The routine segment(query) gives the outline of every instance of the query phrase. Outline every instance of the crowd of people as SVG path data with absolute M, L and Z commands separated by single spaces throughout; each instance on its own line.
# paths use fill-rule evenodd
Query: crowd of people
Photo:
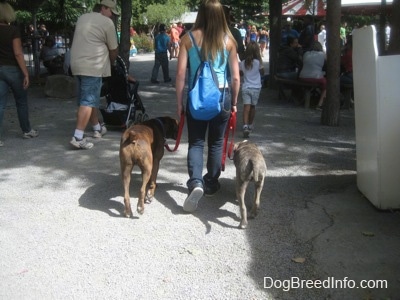
M 319 87 L 319 98 L 316 107 L 317 111 L 322 109 L 326 95 L 327 80 L 325 71 L 326 67 L 327 39 L 327 31 L 324 23 L 319 24 L 319 29 L 317 32 L 312 16 L 305 16 L 303 26 L 300 32 L 292 28 L 293 23 L 290 19 L 285 22 L 281 37 L 281 45 L 279 51 L 276 72 L 277 76 L 285 79 L 296 80 L 317 84 Z M 342 53 L 341 58 L 341 71 L 340 80 L 341 84 L 352 85 L 352 37 L 347 30 L 347 24 L 344 20 L 341 24 L 339 35 Z M 292 94 L 297 92 L 293 89 Z

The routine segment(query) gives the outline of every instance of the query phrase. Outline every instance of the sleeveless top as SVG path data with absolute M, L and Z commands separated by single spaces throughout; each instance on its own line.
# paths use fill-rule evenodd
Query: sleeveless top
M 224 50 L 219 52 L 215 61 L 211 64 L 217 76 L 220 89 L 221 88 L 228 87 L 228 82 L 226 81 L 224 86 L 224 81 L 226 77 L 225 72 L 228 61 L 229 53 L 226 47 L 226 39 L 224 40 L 225 45 Z M 193 81 L 195 77 L 195 74 L 201 62 L 201 60 L 193 43 L 192 46 L 188 51 L 189 68 L 188 77 L 188 83 L 189 91 L 193 86 Z M 226 57 L 224 62 L 221 66 L 222 57 Z M 201 51 L 201 46 L 200 48 L 198 44 L 199 51 Z
M 250 41 L 255 41 L 253 42 L 257 41 L 257 33 L 253 32 L 251 32 L 250 35 Z

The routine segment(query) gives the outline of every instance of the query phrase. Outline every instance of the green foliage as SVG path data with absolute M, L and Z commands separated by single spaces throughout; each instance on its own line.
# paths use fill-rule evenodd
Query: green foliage
M 148 24 L 153 25 L 161 23 L 168 24 L 174 19 L 178 18 L 185 12 L 186 8 L 182 0 L 169 0 L 164 4 L 153 4 L 148 6 L 145 14 Z
M 139 34 L 141 35 L 136 35 L 132 38 L 134 42 L 135 46 L 138 50 L 138 52 L 153 52 L 154 50 L 154 45 L 153 41 L 150 37 L 145 34 Z
M 20 24 L 26 24 L 31 23 L 32 18 L 32 14 L 30 12 L 24 11 L 16 11 L 16 21 Z

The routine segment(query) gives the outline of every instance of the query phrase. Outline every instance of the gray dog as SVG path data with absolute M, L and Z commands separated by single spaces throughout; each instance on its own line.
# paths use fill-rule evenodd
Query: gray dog
M 244 229 L 247 227 L 247 211 L 244 199 L 248 183 L 254 180 L 255 187 L 254 202 L 249 217 L 253 218 L 257 216 L 260 204 L 260 196 L 263 188 L 267 167 L 263 156 L 261 152 L 255 144 L 246 140 L 235 144 L 234 151 L 234 156 L 233 160 L 236 168 L 236 195 L 238 199 L 241 213 L 241 220 L 239 228 Z

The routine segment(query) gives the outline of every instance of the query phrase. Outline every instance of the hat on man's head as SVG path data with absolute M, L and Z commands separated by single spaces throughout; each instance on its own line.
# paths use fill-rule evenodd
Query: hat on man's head
M 117 9 L 116 6 L 117 6 L 115 0 L 101 0 L 100 5 L 103 5 L 110 8 L 113 14 L 117 15 L 121 15 L 120 14 Z

